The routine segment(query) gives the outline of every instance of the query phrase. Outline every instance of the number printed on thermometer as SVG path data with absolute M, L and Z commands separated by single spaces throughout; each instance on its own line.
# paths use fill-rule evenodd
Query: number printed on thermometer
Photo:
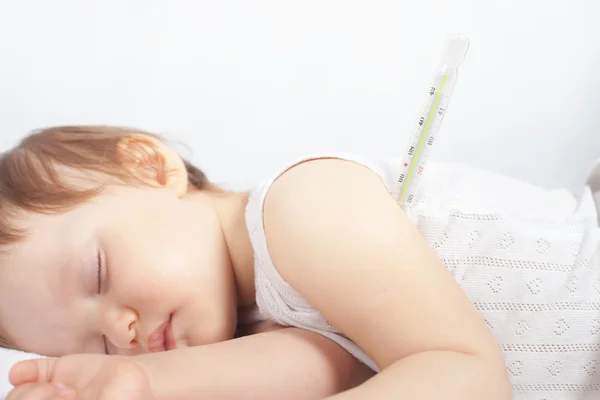
M 425 103 L 418 118 L 413 137 L 404 154 L 404 159 L 398 172 L 397 184 L 392 193 L 400 206 L 405 206 L 414 202 L 417 185 L 423 174 L 429 153 L 435 141 L 442 122 L 456 82 L 458 66 L 464 58 L 468 49 L 469 41 L 465 36 L 454 36 L 448 42 L 440 65 L 428 90 Z

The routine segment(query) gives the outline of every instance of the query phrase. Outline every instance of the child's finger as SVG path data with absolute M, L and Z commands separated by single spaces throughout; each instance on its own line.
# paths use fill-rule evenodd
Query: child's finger
M 37 359 L 22 361 L 14 365 L 11 369 L 9 375 L 10 383 L 14 386 L 22 385 L 22 384 L 34 382 L 49 382 L 52 370 L 57 359 L 53 358 L 40 358 L 42 359 Z
M 52 399 L 63 400 L 74 400 L 75 396 L 67 397 L 63 396 L 59 388 L 52 384 L 48 383 L 28 383 L 17 387 L 10 392 L 6 398 L 6 400 L 48 400 Z

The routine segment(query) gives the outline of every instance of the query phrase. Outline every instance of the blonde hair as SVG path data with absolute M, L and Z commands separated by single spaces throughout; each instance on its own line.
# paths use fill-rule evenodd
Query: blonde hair
M 158 135 L 140 130 L 109 126 L 60 126 L 35 131 L 23 139 L 16 147 L 0 155 L 0 252 L 5 251 L 10 244 L 20 241 L 27 233 L 15 223 L 17 215 L 22 212 L 53 213 L 64 211 L 84 202 L 99 193 L 109 178 L 127 184 L 144 184 L 128 168 L 124 168 L 117 153 L 117 147 L 122 140 L 135 135 L 144 134 L 162 140 Z M 200 190 L 213 188 L 203 172 L 188 162 L 184 160 L 190 186 Z M 74 185 L 61 173 L 65 168 L 90 174 L 86 178 L 86 185 Z M 9 347 L 8 341 L 3 337 L 0 320 L 0 347 Z

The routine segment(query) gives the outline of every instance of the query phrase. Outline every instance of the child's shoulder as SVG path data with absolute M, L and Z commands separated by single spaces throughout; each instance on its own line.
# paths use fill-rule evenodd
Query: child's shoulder
M 396 176 L 399 170 L 399 160 L 371 155 L 345 152 L 330 152 L 305 155 L 285 162 L 272 171 L 263 179 L 255 190 L 261 193 L 264 198 L 275 182 L 285 175 L 286 179 L 304 179 L 300 177 L 306 173 L 310 175 L 322 171 L 335 169 L 338 173 L 347 174 L 352 170 L 358 171 L 359 169 L 339 167 L 343 165 L 355 164 L 365 168 L 379 177 L 384 183 L 387 188 L 391 189 L 396 180 Z M 331 171 L 333 175 L 327 175 L 335 179 L 335 172 Z M 287 174 L 293 170 L 294 174 Z

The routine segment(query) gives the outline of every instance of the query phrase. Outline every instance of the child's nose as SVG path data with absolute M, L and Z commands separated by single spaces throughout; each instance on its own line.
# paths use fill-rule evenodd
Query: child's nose
M 135 347 L 137 343 L 137 336 L 136 327 L 138 319 L 137 314 L 134 310 L 127 308 L 122 308 L 111 312 L 112 316 L 108 322 L 106 332 L 105 334 L 110 342 L 116 347 L 120 349 L 129 349 Z

